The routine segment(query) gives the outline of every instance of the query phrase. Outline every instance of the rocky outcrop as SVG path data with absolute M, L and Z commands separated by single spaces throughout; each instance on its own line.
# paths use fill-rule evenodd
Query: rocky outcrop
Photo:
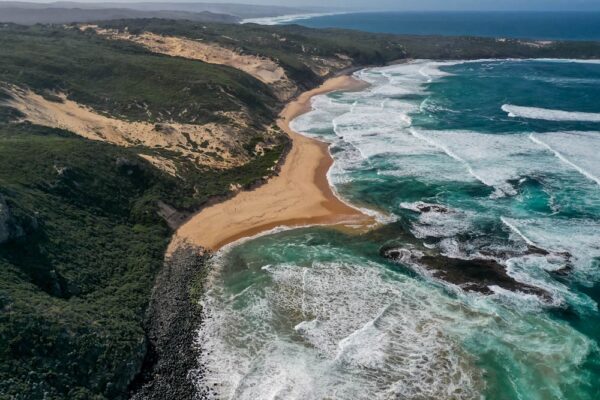
M 25 233 L 24 229 L 18 224 L 13 215 L 7 203 L 5 198 L 0 193 L 0 244 L 7 242 L 12 239 L 15 239 L 23 236 Z
M 156 279 L 145 325 L 147 348 L 146 356 L 140 372 L 130 386 L 133 400 L 159 400 L 167 399 L 190 400 L 198 397 L 191 371 L 196 371 L 199 353 L 195 345 L 195 334 L 201 322 L 201 312 L 198 299 L 194 297 L 192 284 L 202 272 L 207 256 L 198 248 L 184 245 L 176 249 L 166 262 Z
M 3 197 L 0 194 L 0 245 L 8 240 L 10 236 L 9 227 L 9 221 L 11 216 L 7 205 Z
M 404 248 L 384 247 L 379 250 L 382 256 L 400 263 L 411 265 L 416 265 L 427 270 L 433 276 L 453 284 L 457 285 L 466 291 L 471 291 L 489 295 L 494 293 L 491 287 L 496 286 L 506 290 L 536 295 L 545 300 L 550 299 L 550 295 L 542 289 L 519 282 L 510 276 L 503 265 L 493 259 L 476 258 L 466 259 L 453 258 L 441 255 L 427 255 L 421 252 Z

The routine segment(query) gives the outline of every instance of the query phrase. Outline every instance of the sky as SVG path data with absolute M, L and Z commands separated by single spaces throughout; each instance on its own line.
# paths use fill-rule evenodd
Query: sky
M 378 9 L 422 11 L 441 10 L 451 10 L 455 11 L 470 10 L 488 11 L 495 10 L 507 11 L 512 10 L 531 10 L 546 11 L 569 10 L 591 10 L 600 11 L 600 0 L 207 0 L 199 2 L 222 3 L 258 4 L 285 6 L 315 6 L 348 8 L 368 10 Z M 81 2 L 101 2 L 105 1 L 117 3 L 135 2 L 137 0 L 77 0 Z M 36 2 L 52 2 L 52 0 L 32 0 Z M 159 1 L 145 0 L 154 2 L 169 3 L 168 0 Z M 187 0 L 177 0 L 173 2 L 196 2 Z

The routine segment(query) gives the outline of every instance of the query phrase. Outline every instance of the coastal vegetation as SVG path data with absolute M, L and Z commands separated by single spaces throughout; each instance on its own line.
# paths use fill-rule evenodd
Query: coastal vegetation
M 161 268 L 172 230 L 159 214 L 161 203 L 185 214 L 214 198 L 231 194 L 231 187 L 246 187 L 268 175 L 286 147 L 284 137 L 258 156 L 249 148 L 250 162 L 227 170 L 200 166 L 165 149 L 134 146 L 124 148 L 99 141 L 87 140 L 63 130 L 21 122 L 20 112 L 5 106 L 0 108 L 0 229 L 4 232 L 0 246 L 0 397 L 21 399 L 38 398 L 57 399 L 126 398 L 131 381 L 139 373 L 148 345 L 143 325 L 155 276 Z M 255 145 L 263 122 L 272 120 L 277 104 L 263 84 L 235 69 L 157 55 L 130 44 L 105 40 L 76 31 L 53 27 L 8 27 L 0 31 L 0 81 L 4 84 L 0 103 L 10 98 L 10 85 L 29 88 L 53 101 L 61 101 L 52 94 L 58 91 L 103 114 L 132 121 L 227 122 L 214 113 L 224 110 L 250 110 L 254 124 L 248 132 L 248 141 Z M 154 167 L 139 154 L 155 155 L 175 161 L 179 175 L 172 176 Z M 193 112 L 181 114 L 185 107 Z
M 275 103 L 264 84 L 235 69 L 164 56 L 152 53 L 139 46 L 122 41 L 111 41 L 73 29 L 40 26 L 28 27 L 9 25 L 0 28 L 0 57 L 2 61 L 0 72 L 0 82 L 28 87 L 40 93 L 56 91 L 67 93 L 70 99 L 104 113 L 130 120 L 156 122 L 168 120 L 184 123 L 204 123 L 223 120 L 219 113 L 230 111 L 239 111 L 243 105 L 257 118 L 271 119 L 275 112 Z
M 0 393 L 17 398 L 91 398 L 95 396 L 119 398 L 125 395 L 128 384 L 138 372 L 146 351 L 143 321 L 154 277 L 161 267 L 171 231 L 157 213 L 159 201 L 166 202 L 180 210 L 193 209 L 214 196 L 227 195 L 231 184 L 250 184 L 261 178 L 279 157 L 280 151 L 259 158 L 246 166 L 232 170 L 199 170 L 190 166 L 192 173 L 184 181 L 162 173 L 140 158 L 135 150 L 83 139 L 64 131 L 24 123 L 0 126 L 0 195 L 9 211 L 12 226 L 18 227 L 8 240 L 0 245 L 0 355 Z

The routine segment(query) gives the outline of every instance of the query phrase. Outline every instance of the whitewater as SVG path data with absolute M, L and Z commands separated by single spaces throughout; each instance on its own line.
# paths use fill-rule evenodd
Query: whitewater
M 204 321 L 198 332 L 202 378 L 197 381 L 198 389 L 211 399 L 597 399 L 600 395 L 600 178 L 600 83 L 600 64 L 542 60 L 481 60 L 474 62 L 441 62 L 418 60 L 409 63 L 359 71 L 355 76 L 371 84 L 366 90 L 314 97 L 313 110 L 291 122 L 294 130 L 330 143 L 334 162 L 328 177 L 337 194 L 356 207 L 375 210 L 386 216 L 379 228 L 357 235 L 323 226 L 278 230 L 224 248 L 214 257 L 203 301 Z

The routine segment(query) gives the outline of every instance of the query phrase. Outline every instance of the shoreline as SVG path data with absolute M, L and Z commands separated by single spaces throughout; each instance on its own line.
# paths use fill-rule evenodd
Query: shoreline
M 349 75 L 341 75 L 330 79 L 315 89 L 301 93 L 298 97 L 287 104 L 279 116 L 277 124 L 290 138 L 292 145 L 281 166 L 279 173 L 270 178 L 266 183 L 252 190 L 239 192 L 229 199 L 204 208 L 186 221 L 175 233 L 169 247 L 168 253 L 172 253 L 181 243 L 188 243 L 211 251 L 215 251 L 226 245 L 246 237 L 251 237 L 279 227 L 296 227 L 316 225 L 330 225 L 349 224 L 362 226 L 374 223 L 374 219 L 341 200 L 335 193 L 328 180 L 327 174 L 334 161 L 329 152 L 329 143 L 310 138 L 293 131 L 289 125 L 292 120 L 311 110 L 311 99 L 315 96 L 338 91 L 359 90 L 369 85 Z
M 273 26 L 285 24 L 294 23 L 300 20 L 310 19 L 318 17 L 338 15 L 347 14 L 348 12 L 339 11 L 341 12 L 310 13 L 287 14 L 269 17 L 265 17 L 245 18 L 240 20 L 239 24 L 243 25 L 246 24 L 256 24 L 266 26 Z

